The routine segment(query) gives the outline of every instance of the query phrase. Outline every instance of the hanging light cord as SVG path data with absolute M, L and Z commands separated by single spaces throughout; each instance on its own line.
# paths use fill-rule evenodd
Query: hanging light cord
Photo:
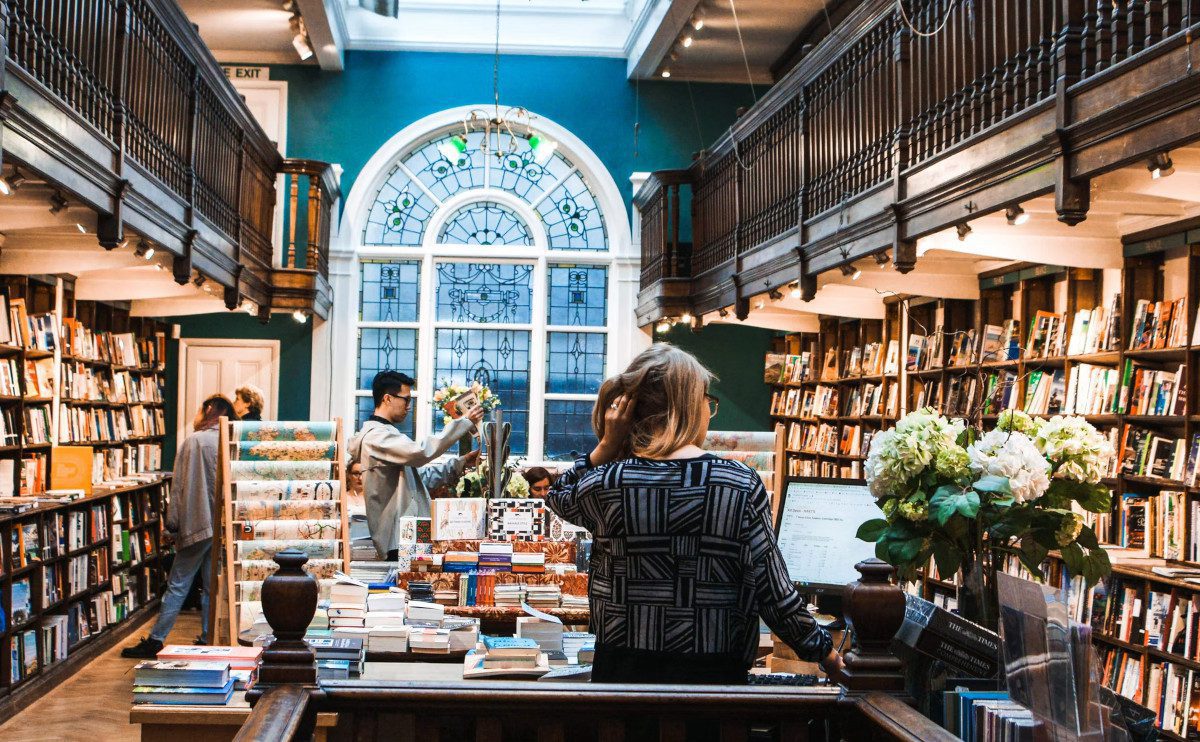
M 918 29 L 910 18 L 904 4 L 904 0 L 895 0 L 900 13 L 901 17 L 906 26 L 915 34 L 922 37 L 931 37 L 936 35 L 944 29 L 948 22 L 959 0 L 951 0 L 946 10 L 946 14 L 936 28 L 932 31 L 927 32 Z
M 737 14 L 735 0 L 729 0 L 737 35 L 747 77 L 754 103 L 757 104 L 758 100 L 748 60 L 746 48 L 744 41 L 739 19 Z
M 494 110 L 494 118 L 499 121 L 499 89 L 498 91 L 499 79 L 500 45 L 500 28 L 501 0 L 496 0 L 495 23 L 495 38 L 494 51 L 493 74 Z

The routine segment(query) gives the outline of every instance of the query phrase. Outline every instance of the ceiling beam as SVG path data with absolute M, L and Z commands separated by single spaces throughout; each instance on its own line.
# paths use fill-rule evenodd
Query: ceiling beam
M 344 51 L 346 43 L 346 29 L 344 15 L 344 0 L 294 0 L 303 18 L 314 53 L 321 69 L 329 71 L 342 71 L 344 67 Z
M 229 313 L 222 300 L 215 297 L 203 296 L 196 298 L 174 298 L 136 299 L 131 302 L 130 315 L 136 317 L 163 317 L 218 313 Z
M 629 35 L 626 49 L 628 79 L 650 78 L 656 75 L 662 62 L 670 53 L 680 33 L 700 4 L 700 0 L 644 0 Z
M 783 310 L 776 308 L 768 308 L 763 310 L 754 311 L 744 320 L 737 320 L 733 315 L 723 318 L 717 313 L 712 313 L 704 316 L 704 325 L 720 325 L 748 326 L 787 332 L 818 332 L 820 320 L 819 316 L 810 312 Z

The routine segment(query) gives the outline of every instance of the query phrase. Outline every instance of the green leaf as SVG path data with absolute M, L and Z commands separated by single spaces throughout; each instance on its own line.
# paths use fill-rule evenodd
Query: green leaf
M 870 542 L 878 542 L 888 527 L 888 522 L 883 519 L 872 519 L 861 524 L 856 534 L 857 538 L 863 541 Z
M 937 490 L 930 502 L 930 507 L 939 525 L 944 525 L 956 512 L 967 519 L 974 519 L 978 513 L 980 506 L 980 501 L 978 493 L 952 485 L 944 485 Z
M 988 475 L 981 478 L 973 484 L 973 489 L 979 492 L 986 492 L 997 493 L 1005 495 L 1012 495 L 1011 486 L 1008 478 L 994 475 Z
M 1097 536 L 1091 527 L 1086 525 L 1082 527 L 1076 541 L 1082 546 L 1092 550 L 1100 549 Z
M 1076 543 L 1071 543 L 1061 549 L 1061 554 L 1064 562 L 1071 576 L 1084 576 L 1085 570 L 1085 556 L 1081 547 Z
M 899 563 L 910 563 L 916 560 L 918 554 L 922 547 L 923 539 L 918 537 L 906 541 L 894 542 L 892 553 Z
M 1051 482 L 1047 495 L 1053 495 L 1053 506 L 1061 508 L 1069 508 L 1069 501 L 1075 501 L 1088 512 L 1109 513 L 1111 506 L 1111 493 L 1108 487 L 1101 484 L 1090 484 L 1055 478 Z
M 935 539 L 933 543 L 933 556 L 940 574 L 945 575 L 955 574 L 961 566 L 963 554 L 953 543 L 944 539 Z
M 1018 552 L 1018 557 L 1022 564 L 1032 573 L 1039 578 L 1043 578 L 1042 565 L 1049 551 L 1042 545 L 1031 539 L 1023 539 L 1021 543 L 1021 547 Z
M 1112 573 L 1112 567 L 1107 552 L 1101 548 L 1096 549 L 1091 549 L 1084 563 L 1084 576 L 1085 582 L 1089 588 Z

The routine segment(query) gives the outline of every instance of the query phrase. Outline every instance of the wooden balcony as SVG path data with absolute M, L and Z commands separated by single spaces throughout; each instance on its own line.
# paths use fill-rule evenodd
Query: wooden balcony
M 5 63 L 0 72 L 3 165 L 18 167 L 54 198 L 96 215 L 94 220 L 80 221 L 79 247 L 100 245 L 114 251 L 135 235 L 169 256 L 175 282 L 185 286 L 198 271 L 221 287 L 226 307 L 235 308 L 246 298 L 264 311 L 274 303 L 277 261 L 272 256 L 276 174 L 287 172 L 283 160 L 224 75 L 179 7 L 170 0 L 0 0 L 0 42 Z M 324 182 L 321 199 L 305 203 L 322 214 L 303 216 L 309 222 L 327 225 L 337 189 Z M 322 313 L 328 305 L 327 281 L 307 310 Z M 319 258 L 308 269 L 322 275 L 324 266 Z M 48 256 L 45 273 L 59 269 Z M 319 253 L 328 242 L 315 241 Z
M 696 315 L 731 306 L 744 318 L 751 297 L 797 280 L 806 299 L 816 292 L 816 274 L 888 249 L 896 269 L 906 273 L 915 266 L 917 239 L 1031 198 L 1053 194 L 1058 221 L 1071 226 L 1088 218 L 1091 180 L 1200 138 L 1194 123 L 1200 101 L 1192 40 L 1200 28 L 1200 1 L 1006 0 L 971 5 L 948 0 L 905 0 L 903 13 L 894 0 L 865 0 L 690 168 L 647 180 L 634 199 L 642 208 L 643 277 L 638 313 L 640 324 L 685 312 Z M 690 271 L 673 273 L 669 283 L 658 266 L 690 231 Z M 690 223 L 663 219 L 662 210 L 683 189 L 691 190 Z

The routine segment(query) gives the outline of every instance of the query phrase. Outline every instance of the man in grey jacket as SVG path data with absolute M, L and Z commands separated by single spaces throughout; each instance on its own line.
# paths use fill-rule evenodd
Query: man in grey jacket
M 398 431 L 395 426 L 407 417 L 411 408 L 414 379 L 397 371 L 381 371 L 373 378 L 372 389 L 375 412 L 348 444 L 351 459 L 361 463 L 368 527 L 377 552 L 391 562 L 398 558 L 397 524 L 399 518 L 407 516 L 430 517 L 431 507 L 429 491 L 461 475 L 464 469 L 477 463 L 479 450 L 438 463 L 430 463 L 441 456 L 459 440 L 471 434 L 483 417 L 483 410 L 477 407 L 462 418 L 451 421 L 440 435 L 430 437 L 421 445 Z

